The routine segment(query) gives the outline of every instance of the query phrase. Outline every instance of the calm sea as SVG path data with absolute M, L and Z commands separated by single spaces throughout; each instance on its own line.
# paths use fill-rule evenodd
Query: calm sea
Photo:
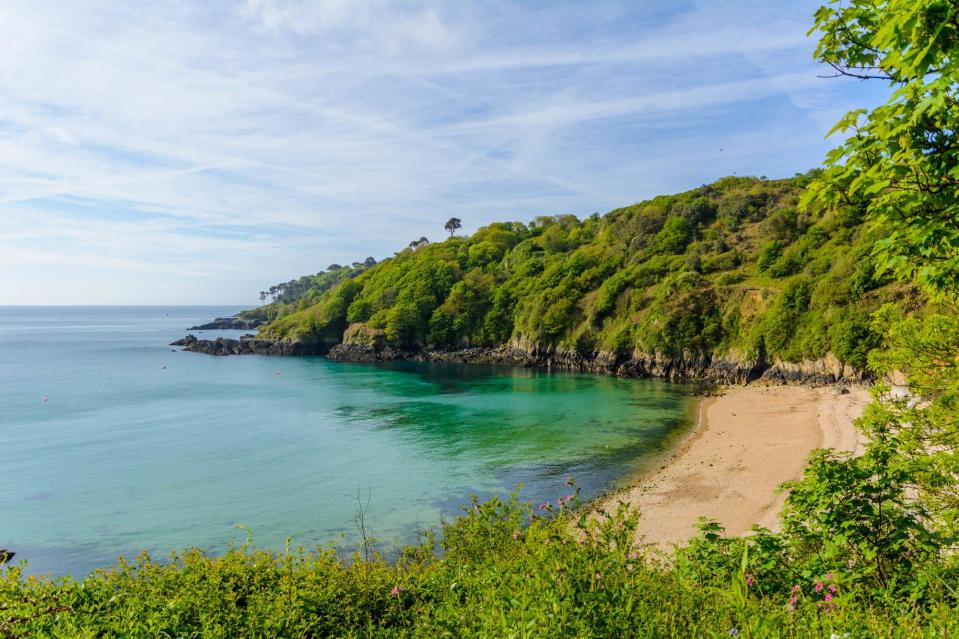
M 435 364 L 344 364 L 319 358 L 219 357 L 175 351 L 167 344 L 187 333 L 186 327 L 237 312 L 238 307 L 0 307 L 0 546 L 29 561 L 30 572 L 80 575 L 144 548 L 159 556 L 191 545 L 220 553 L 228 543 L 245 541 L 248 526 L 258 546 L 280 549 L 288 536 L 294 545 L 356 544 L 356 512 L 363 507 L 367 526 L 386 548 L 414 538 L 417 530 L 436 526 L 442 516 L 455 514 L 471 495 L 505 495 L 521 483 L 524 500 L 553 500 L 568 492 L 564 479 L 573 474 L 588 497 L 608 488 L 672 442 L 687 426 L 690 401 L 685 388 L 661 382 L 517 369 Z

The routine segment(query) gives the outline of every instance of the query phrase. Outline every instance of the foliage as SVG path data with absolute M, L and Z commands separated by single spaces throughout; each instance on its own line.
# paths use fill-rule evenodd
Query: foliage
M 77 637 L 461 637 L 465 636 L 586 637 L 942 637 L 959 631 L 955 602 L 934 588 L 921 602 L 876 599 L 843 573 L 778 576 L 765 557 L 777 555 L 772 541 L 728 540 L 717 534 L 695 541 L 674 566 L 658 562 L 633 541 L 636 515 L 622 507 L 601 517 L 587 517 L 574 494 L 536 509 L 510 501 L 473 502 L 462 516 L 444 525 L 441 554 L 430 535 L 419 545 L 406 548 L 391 562 L 373 549 L 368 556 L 341 557 L 331 548 L 308 552 L 298 548 L 274 554 L 245 545 L 213 558 L 194 548 L 158 563 L 144 554 L 131 563 L 121 561 L 80 581 L 26 577 L 22 563 L 0 576 L 0 634 L 8 638 Z M 941 583 L 940 575 L 929 574 L 930 582 Z
M 809 193 L 809 202 L 857 210 L 883 229 L 883 237 L 877 247 L 881 267 L 907 279 L 914 279 L 937 294 L 955 295 L 959 288 L 959 147 L 957 143 L 959 110 L 959 5 L 939 0 L 854 0 L 850 2 L 833 2 L 816 12 L 816 29 L 822 34 L 816 55 L 842 75 L 888 82 L 893 90 L 887 102 L 871 111 L 857 110 L 846 115 L 834 128 L 851 135 L 827 157 L 827 172 Z

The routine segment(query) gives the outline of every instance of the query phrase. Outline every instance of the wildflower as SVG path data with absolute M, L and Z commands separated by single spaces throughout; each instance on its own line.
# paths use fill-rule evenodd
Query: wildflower
M 747 587 L 751 587 L 755 584 L 755 580 L 752 574 L 748 573 L 746 573 L 746 583 Z
M 574 478 L 573 476 L 569 476 L 566 481 L 566 485 L 570 486 L 574 486 L 575 484 Z
M 826 576 L 826 580 L 828 581 L 832 581 L 834 580 L 834 576 L 832 573 L 828 573 Z
M 512 537 L 515 540 L 519 539 L 521 535 L 520 530 L 519 532 L 518 530 L 513 532 Z
M 544 539 L 543 544 L 545 545 L 549 545 L 550 541 L 550 539 L 546 538 L 548 539 Z
M 821 582 L 816 582 L 815 586 L 814 587 L 815 592 L 819 593 L 823 590 L 824 586 L 823 582 L 819 581 Z
M 582 531 L 578 540 L 577 539 L 577 543 L 581 545 L 585 543 L 587 539 L 587 535 L 586 535 L 585 531 Z
M 833 599 L 833 597 L 832 593 L 828 592 L 827 592 L 823 600 L 823 601 L 828 603 L 829 602 Z
M 407 589 L 403 588 L 402 588 L 395 584 L 390 593 L 391 596 L 398 596 Z
M 828 587 L 828 589 L 831 593 L 836 594 L 838 590 L 835 584 L 830 584 Z
M 549 503 L 545 502 L 544 502 L 539 505 L 540 510 L 545 510 L 549 508 Z
M 792 595 L 797 595 L 800 590 L 801 589 L 799 585 L 793 585 L 790 591 Z
M 596 572 L 595 574 L 595 578 L 596 580 L 600 580 L 602 578 L 602 574 L 600 572 Z
M 574 501 L 575 496 L 573 495 L 568 495 L 566 498 L 567 502 L 571 502 Z
M 728 636 L 733 637 L 738 637 L 739 633 L 738 628 L 734 627 L 728 631 Z

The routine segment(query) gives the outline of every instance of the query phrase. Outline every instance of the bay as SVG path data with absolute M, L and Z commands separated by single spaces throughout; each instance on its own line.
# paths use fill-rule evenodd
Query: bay
M 690 427 L 693 402 L 688 388 L 663 382 L 525 369 L 425 363 L 346 364 L 315 357 L 290 358 L 259 356 L 219 357 L 176 351 L 167 345 L 187 333 L 186 327 L 238 312 L 239 307 L 0 307 L 0 544 L 28 561 L 30 573 L 81 575 L 145 548 L 160 558 L 173 549 L 197 546 L 214 553 L 245 540 L 249 529 L 256 545 L 279 550 L 286 542 L 311 547 L 333 543 L 349 549 L 357 542 L 356 516 L 359 509 L 383 550 L 414 540 L 417 533 L 458 512 L 471 496 L 506 496 L 518 485 L 521 499 L 548 502 L 568 493 L 566 478 L 573 475 L 587 498 L 610 488 L 667 449 Z M 205 332 L 201 337 L 238 336 L 238 331 Z

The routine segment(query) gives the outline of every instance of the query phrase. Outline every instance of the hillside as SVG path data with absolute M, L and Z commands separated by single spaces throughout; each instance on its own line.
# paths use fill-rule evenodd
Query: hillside
M 844 378 L 857 376 L 876 340 L 869 327 L 868 314 L 888 300 L 917 305 L 917 294 L 909 286 L 876 277 L 871 251 L 875 238 L 853 213 L 810 213 L 798 198 L 815 173 L 778 180 L 731 176 L 681 194 L 663 196 L 581 220 L 571 215 L 540 217 L 529 223 L 507 222 L 490 224 L 468 237 L 453 237 L 440 243 L 415 242 L 379 264 L 359 263 L 300 280 L 299 295 L 288 295 L 245 315 L 272 318 L 258 336 L 293 353 L 328 353 L 338 359 L 379 359 L 421 357 L 546 364 L 632 375 L 749 379 L 773 365 L 777 376 Z

